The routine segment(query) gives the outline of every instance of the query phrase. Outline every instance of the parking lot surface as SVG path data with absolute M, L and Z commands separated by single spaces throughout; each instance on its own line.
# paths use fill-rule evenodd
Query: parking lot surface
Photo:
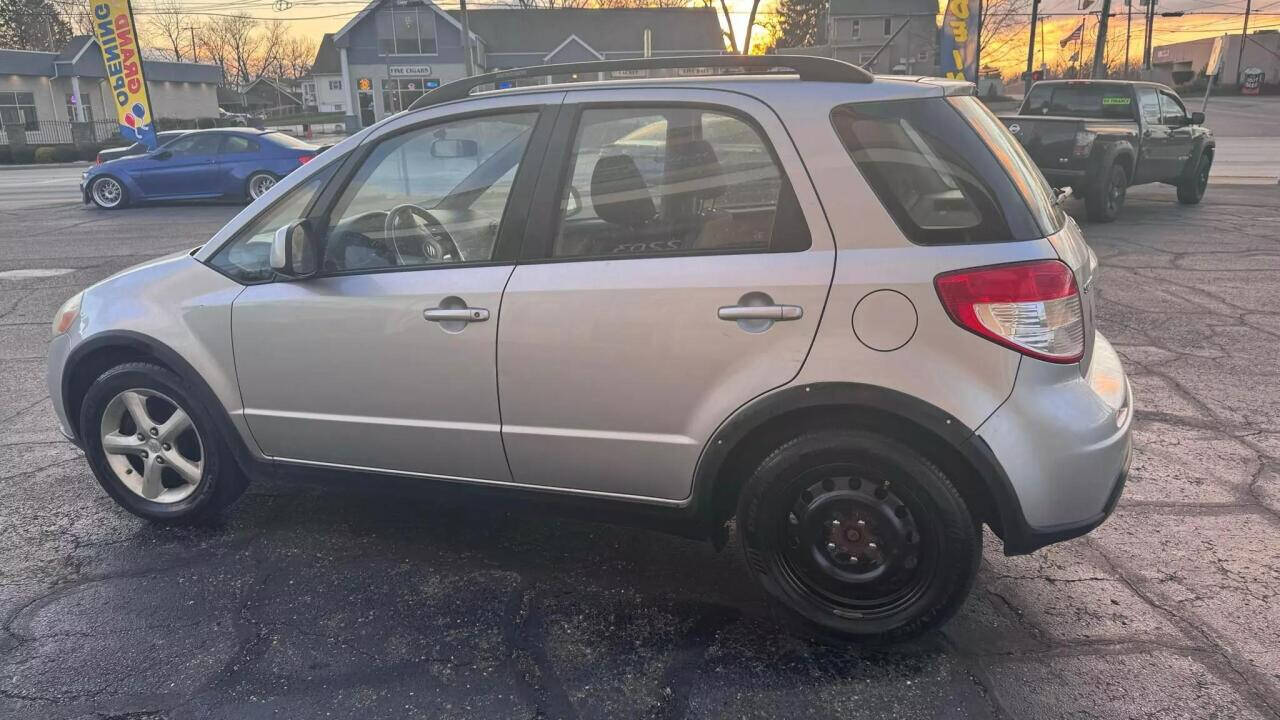
M 1135 188 L 1118 223 L 1084 227 L 1102 262 L 1100 324 L 1126 361 L 1136 392 L 1135 459 L 1128 488 L 1115 515 L 1092 535 L 1023 557 L 1006 559 L 990 534 L 977 589 L 946 630 L 907 646 L 873 649 L 823 647 L 787 636 L 771 623 L 734 557 L 702 544 L 466 495 L 284 482 L 258 482 L 221 522 L 198 528 L 153 527 L 118 509 L 96 484 L 78 450 L 60 439 L 43 384 L 51 314 L 73 292 L 133 263 L 200 243 L 240 208 L 232 205 L 182 205 L 103 212 L 80 206 L 73 190 L 79 170 L 0 172 L 0 548 L 0 718 L 639 717 L 1280 718 L 1280 242 L 1280 192 L 1273 186 L 1213 185 L 1201 207 L 1179 207 L 1168 187 Z

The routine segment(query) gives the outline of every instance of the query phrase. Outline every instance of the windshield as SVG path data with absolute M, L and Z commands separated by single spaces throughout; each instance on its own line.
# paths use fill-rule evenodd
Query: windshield
M 1101 119 L 1134 120 L 1132 94 L 1129 86 L 1101 84 L 1061 85 L 1041 85 L 1031 88 L 1023 114 L 1031 115 L 1046 115 Z

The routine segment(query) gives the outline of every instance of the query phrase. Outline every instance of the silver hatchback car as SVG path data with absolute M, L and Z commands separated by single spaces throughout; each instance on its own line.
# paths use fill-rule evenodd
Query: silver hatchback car
M 1094 326 L 1096 258 L 1018 143 L 962 82 L 878 76 L 823 58 L 725 56 L 600 62 L 499 72 L 443 86 L 406 111 L 350 137 L 278 184 L 200 247 L 127 270 L 72 297 L 55 318 L 47 380 L 63 433 L 83 448 L 97 480 L 124 509 L 158 522 L 199 520 L 234 503 L 252 477 L 325 471 L 364 481 L 389 476 L 487 486 L 516 494 L 565 496 L 723 546 L 735 532 L 747 566 L 782 619 L 821 636 L 890 641 L 937 627 L 963 603 L 979 564 L 985 522 L 1013 555 L 1086 533 L 1106 519 L 1121 493 L 1130 458 L 1131 390 L 1116 353 Z M 653 75 L 637 79 L 510 87 L 537 74 Z

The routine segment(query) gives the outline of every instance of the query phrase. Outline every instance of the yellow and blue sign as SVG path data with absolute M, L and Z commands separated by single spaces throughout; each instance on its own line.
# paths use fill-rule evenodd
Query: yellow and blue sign
M 977 71 L 979 32 L 979 20 L 981 9 L 981 0 L 947 0 L 940 36 L 940 52 L 939 57 L 942 73 L 949 79 L 977 81 Z
M 157 144 L 155 125 L 144 76 L 141 52 L 137 42 L 137 32 L 129 0 L 95 0 L 91 3 L 95 36 L 101 50 L 107 75 L 108 88 L 115 101 L 121 138 L 131 141 L 140 141 L 150 149 L 155 149 Z

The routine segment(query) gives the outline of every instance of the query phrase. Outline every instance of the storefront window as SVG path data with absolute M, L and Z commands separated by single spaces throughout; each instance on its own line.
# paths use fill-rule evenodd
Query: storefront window
M 394 78 L 382 80 L 382 96 L 385 113 L 396 113 L 408 108 L 424 93 L 439 86 L 440 80 L 429 78 Z
M 22 123 L 27 131 L 39 131 L 39 121 L 37 117 L 33 93 L 15 92 L 0 92 L 0 123 L 7 125 L 11 124 Z
M 436 33 L 435 14 L 427 8 L 415 8 L 380 11 L 377 16 L 377 24 L 380 52 L 385 55 L 436 54 Z

